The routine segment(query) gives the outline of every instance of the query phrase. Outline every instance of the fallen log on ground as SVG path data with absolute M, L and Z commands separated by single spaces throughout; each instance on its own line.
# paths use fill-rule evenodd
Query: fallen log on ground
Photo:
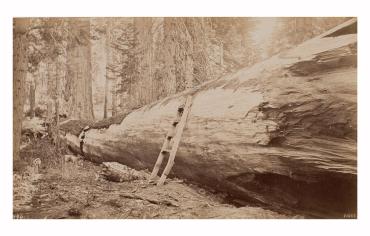
M 116 162 L 103 162 L 102 165 L 103 168 L 101 173 L 99 174 L 105 179 L 115 182 L 124 182 L 136 180 L 140 180 L 138 179 L 144 180 L 148 179 L 149 175 L 149 174 L 142 171 L 137 171 L 128 167 L 124 165 L 122 165 Z
M 158 205 L 163 205 L 175 207 L 178 207 L 178 204 L 172 202 L 167 200 L 156 200 L 152 198 L 144 198 L 140 196 L 133 194 L 121 193 L 120 196 L 121 197 L 132 199 L 136 199 L 140 200 L 147 201 L 150 203 Z
M 119 124 L 112 124 L 106 129 L 90 129 L 86 134 L 84 149 L 85 155 L 97 162 L 114 161 L 122 163 L 136 169 L 152 169 L 157 157 L 167 131 L 176 115 L 177 108 L 189 94 L 193 94 L 193 103 L 175 160 L 175 164 L 170 175 L 189 180 L 229 194 L 236 198 L 276 208 L 301 210 L 314 216 L 342 218 L 347 214 L 357 214 L 357 161 L 356 156 L 357 116 L 357 93 L 356 89 L 357 65 L 357 45 L 356 20 L 352 20 L 320 36 L 253 66 L 213 81 L 208 82 L 195 88 L 148 105 L 132 112 Z M 65 139 L 72 149 L 79 153 L 79 142 L 77 136 L 66 132 Z

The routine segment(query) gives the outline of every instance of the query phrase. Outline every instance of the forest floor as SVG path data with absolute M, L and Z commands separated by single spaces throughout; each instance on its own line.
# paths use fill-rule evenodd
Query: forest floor
M 246 206 L 238 207 L 225 203 L 225 196 L 211 192 L 197 186 L 185 183 L 176 179 L 169 179 L 164 186 L 159 187 L 148 183 L 143 179 L 124 182 L 112 182 L 102 178 L 99 174 L 102 170 L 102 166 L 85 160 L 76 164 L 71 162 L 63 163 L 62 155 L 57 153 L 55 148 L 46 137 L 34 141 L 21 150 L 21 161 L 14 163 L 13 186 L 13 218 L 18 219 L 74 219 L 78 218 L 91 219 L 151 219 L 156 218 L 163 219 L 176 218 L 200 219 L 209 218 L 243 218 L 296 218 L 297 216 L 283 214 L 258 207 Z M 40 158 L 42 162 L 40 170 L 37 174 L 30 163 L 36 158 Z

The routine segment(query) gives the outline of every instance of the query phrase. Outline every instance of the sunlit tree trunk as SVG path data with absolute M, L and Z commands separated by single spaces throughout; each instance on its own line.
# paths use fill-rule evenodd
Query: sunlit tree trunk
M 91 64 L 91 54 L 90 31 L 90 22 L 86 19 L 74 19 L 69 25 L 70 30 L 77 38 L 77 42 L 70 43 L 67 54 L 68 74 L 68 82 L 71 83 L 71 93 L 72 99 L 70 111 L 70 117 L 82 119 L 93 120 L 94 118 L 92 98 L 92 87 Z
M 106 46 L 105 44 L 106 50 L 106 66 L 105 70 L 106 70 L 105 76 L 105 80 L 104 99 L 104 111 L 103 118 L 107 118 L 108 116 L 107 112 L 108 106 L 108 92 L 109 94 L 108 85 L 109 81 L 108 74 L 108 67 L 110 60 L 111 49 L 110 44 L 110 36 L 111 24 L 109 20 L 108 21 L 106 27 L 106 40 L 105 38 Z
M 117 113 L 117 93 L 115 89 L 115 84 L 117 83 L 114 83 L 112 87 L 112 116 L 115 116 Z

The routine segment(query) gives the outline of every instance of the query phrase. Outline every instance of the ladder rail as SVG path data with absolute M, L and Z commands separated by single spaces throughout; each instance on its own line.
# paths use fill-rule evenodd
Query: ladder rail
M 163 150 L 168 147 L 168 142 L 169 141 L 165 141 L 163 144 L 159 154 L 157 160 L 155 164 L 152 172 L 149 178 L 149 182 L 153 181 L 154 179 L 157 175 L 159 171 L 159 170 L 164 158 L 164 155 Z M 167 140 L 167 136 L 166 139 Z
M 180 121 L 176 130 L 176 133 L 173 139 L 173 143 L 168 161 L 166 166 L 157 184 L 158 186 L 163 185 L 174 164 L 174 162 L 179 145 L 181 140 L 182 134 L 184 130 L 188 116 L 190 112 L 190 108 L 192 103 L 192 97 L 190 94 L 187 98 L 182 116 Z
M 167 150 L 173 141 L 174 134 L 176 134 L 177 126 L 178 125 L 171 124 L 171 128 L 168 132 L 166 136 L 159 154 L 157 158 L 157 160 L 154 166 L 151 174 L 148 181 L 150 183 L 154 180 L 157 175 L 159 171 L 161 166 L 164 159 L 165 153 L 164 155 L 164 150 Z M 181 120 L 182 115 L 177 114 L 177 116 L 175 120 L 176 123 L 176 120 L 178 124 L 179 121 L 178 120 Z M 170 139 L 168 138 L 171 137 Z

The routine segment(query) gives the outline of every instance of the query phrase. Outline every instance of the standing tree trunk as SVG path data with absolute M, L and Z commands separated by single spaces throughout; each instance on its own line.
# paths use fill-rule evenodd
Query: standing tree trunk
M 14 160 L 19 160 L 19 153 L 21 138 L 21 134 L 23 115 L 23 108 L 24 100 L 22 94 L 24 90 L 24 85 L 26 77 L 27 69 L 27 64 L 26 55 L 27 49 L 26 42 L 26 38 L 25 34 L 27 30 L 28 20 L 26 19 L 14 19 L 13 24 L 13 83 L 13 156 Z
M 58 150 L 59 150 L 59 104 L 60 90 L 60 86 L 61 64 L 61 56 L 59 55 L 56 60 L 56 73 L 55 80 L 56 78 L 55 84 L 56 82 L 55 90 L 56 88 L 55 95 L 55 118 L 56 116 L 55 122 L 56 120 L 55 129 L 55 143 Z
M 117 94 L 115 86 L 116 83 L 115 82 L 113 87 L 112 85 L 112 116 L 118 115 L 117 114 L 117 104 L 115 103 L 117 103 L 116 99 L 117 101 Z
M 68 80 L 71 85 L 71 90 L 72 100 L 70 110 L 70 117 L 82 119 L 93 120 L 94 116 L 92 102 L 92 87 L 91 64 L 91 54 L 90 31 L 90 23 L 88 19 L 74 19 L 69 25 L 70 31 L 76 36 L 76 40 L 70 43 L 68 47 L 67 54 L 68 76 Z
M 52 86 L 53 76 L 53 66 L 51 61 L 49 60 L 48 59 L 46 64 L 47 80 L 47 115 L 46 122 L 48 125 L 49 131 L 48 129 L 49 134 L 51 131 L 51 127 L 53 123 L 53 116 L 54 118 L 53 111 L 53 90 L 56 89 Z
M 32 119 L 35 115 L 35 88 L 34 81 L 31 81 L 30 86 L 30 98 L 29 96 L 30 102 L 30 116 Z
M 105 44 L 106 50 L 106 66 L 105 70 L 106 70 L 105 77 L 105 81 L 104 100 L 104 111 L 103 118 L 107 118 L 108 116 L 107 112 L 108 106 L 108 91 L 109 93 L 108 86 L 109 79 L 108 76 L 108 67 L 110 60 L 111 53 L 110 40 L 111 39 L 110 35 L 111 25 L 110 20 L 108 20 L 106 28 L 106 46 Z
M 104 111 L 103 118 L 107 118 L 107 111 L 108 95 L 108 81 L 107 77 L 105 83 L 105 87 L 104 94 L 105 92 L 104 101 Z
M 89 39 L 88 41 L 88 51 L 87 49 L 88 57 L 86 70 L 85 72 L 87 76 L 85 77 L 87 81 L 86 82 L 87 86 L 86 87 L 86 93 L 85 91 L 86 97 L 86 103 L 85 101 L 86 107 L 86 113 L 88 118 L 89 116 L 89 119 L 94 120 L 95 118 L 93 106 L 93 96 L 92 92 L 93 90 L 92 71 L 92 60 L 91 43 Z M 90 21 L 89 23 L 89 29 L 90 27 Z

